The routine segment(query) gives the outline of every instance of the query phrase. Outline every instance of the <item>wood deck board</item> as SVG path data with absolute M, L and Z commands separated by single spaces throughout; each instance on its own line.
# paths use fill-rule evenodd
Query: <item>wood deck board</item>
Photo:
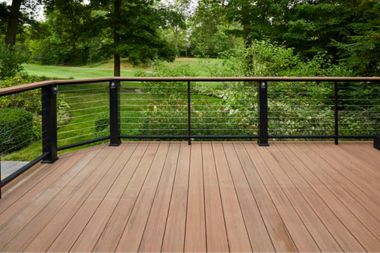
M 185 243 L 185 252 L 202 252 L 206 251 L 207 247 L 206 242 L 206 223 L 205 218 L 204 195 L 203 173 L 202 158 L 202 150 L 201 145 L 192 145 L 190 153 L 190 160 L 189 183 L 188 195 L 187 212 L 186 220 Z
M 118 175 L 111 170 L 103 169 L 104 164 L 110 164 L 112 160 L 121 155 L 123 150 L 109 154 L 105 160 L 96 167 L 90 167 L 90 174 L 87 174 L 78 184 L 73 192 L 66 197 L 60 197 L 61 201 L 56 200 L 51 202 L 20 231 L 4 249 L 7 251 L 12 251 L 20 248 L 24 249 L 34 238 L 32 235 L 44 230 L 45 234 L 43 237 L 44 244 L 47 246 L 54 241 L 49 241 L 48 238 L 54 238 L 54 236 L 62 235 L 64 231 L 70 230 L 70 234 L 76 239 L 74 231 L 67 227 L 67 222 L 75 216 L 78 209 L 81 208 L 82 204 L 91 200 L 91 196 L 96 190 L 97 187 L 108 182 L 104 177 L 105 173 L 114 176 Z M 77 221 L 75 224 L 75 230 L 80 229 L 80 225 Z M 70 245 L 69 240 L 65 240 L 64 247 Z M 92 209 L 82 208 L 86 209 L 86 213 Z M 63 231 L 56 228 L 65 228 Z M 103 158 L 102 156 L 98 161 Z
M 288 171 L 291 169 L 291 165 L 283 157 L 273 154 L 273 149 L 269 150 L 264 148 L 261 152 L 263 159 L 270 165 L 270 169 L 268 171 L 276 185 L 282 189 L 285 196 L 300 218 L 301 219 L 321 250 L 325 252 L 332 251 L 342 251 L 342 248 L 338 244 L 325 225 L 309 203 L 304 197 L 299 189 L 297 188 L 284 171 Z
M 189 175 L 190 163 L 190 146 L 186 143 L 182 143 L 181 146 L 178 160 L 177 171 L 173 188 L 172 196 L 167 219 L 164 238 L 163 240 L 162 251 L 167 252 L 180 252 L 184 250 L 185 235 L 186 217 L 187 212 L 188 192 Z
M 321 178 L 317 184 L 321 184 L 325 186 L 316 188 L 318 193 L 323 194 L 322 198 L 328 200 L 327 203 L 332 199 L 335 203 L 333 205 L 339 204 L 344 206 L 343 209 L 347 209 L 379 240 L 379 236 L 380 228 L 379 218 L 375 215 L 370 212 L 377 209 L 376 207 L 370 208 L 366 207 L 366 205 L 362 205 L 359 200 L 361 200 L 355 197 L 356 196 L 350 193 L 350 189 L 344 185 L 335 184 L 331 177 L 327 175 L 322 172 L 315 176 Z M 307 168 L 306 170 L 302 170 L 302 172 L 308 172 Z M 311 184 L 310 186 L 315 188 L 315 185 Z
M 344 143 L 338 146 L 320 143 L 275 143 L 264 149 L 251 142 L 195 142 L 190 146 L 183 142 L 130 142 L 118 147 L 99 146 L 65 155 L 53 165 L 37 165 L 35 169 L 13 184 L 8 185 L 0 203 L 0 250 L 10 252 L 22 251 L 33 252 L 108 252 L 112 251 L 129 252 L 207 252 L 274 252 L 316 251 L 331 252 L 380 252 L 380 244 L 380 152 L 374 149 L 370 143 Z
M 15 205 L 8 209 L 2 215 L 10 217 L 1 219 L 1 224 L 0 239 L 2 248 L 6 247 L 10 240 L 18 234 L 22 229 L 26 225 L 46 207 L 51 207 L 59 209 L 59 208 L 70 195 L 75 192 L 76 188 L 94 168 L 96 164 L 108 154 L 96 154 L 90 154 L 73 166 L 67 173 L 60 177 L 54 184 L 48 183 L 48 187 L 41 192 L 33 201 L 27 199 L 23 202 L 18 200 Z M 15 212 L 18 219 L 12 219 L 13 215 L 11 212 L 19 203 L 23 203 L 24 205 L 21 212 Z
M 256 168 L 259 176 L 263 182 L 270 196 L 286 225 L 288 230 L 294 241 L 297 246 L 298 250 L 302 252 L 311 251 L 313 252 L 320 251 L 320 248 L 311 234 L 304 222 L 291 204 L 282 190 L 282 188 L 277 186 L 270 173 L 271 168 L 269 164 L 258 150 L 255 145 L 251 144 L 245 144 L 247 151 L 251 157 Z
M 277 146 L 271 151 L 277 159 L 287 159 L 280 162 L 288 165 L 284 171 L 309 204 L 313 209 L 332 236 L 344 251 L 351 251 L 355 248 L 355 251 L 362 251 L 363 249 L 357 241 L 336 216 L 326 203 L 326 199 L 333 198 L 331 194 L 325 186 L 319 187 L 323 185 L 323 181 L 320 181 L 310 173 L 309 174 L 306 167 L 302 164 L 301 159 L 304 158 L 299 152 L 295 156 L 291 151 L 285 147 L 278 148 Z

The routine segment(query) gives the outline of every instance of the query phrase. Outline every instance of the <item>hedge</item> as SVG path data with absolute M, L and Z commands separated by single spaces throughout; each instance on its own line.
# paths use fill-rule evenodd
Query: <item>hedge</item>
M 33 117 L 32 113 L 31 113 L 19 108 L 2 108 L 0 111 L 0 153 L 9 153 L 20 149 L 29 145 L 33 140 Z

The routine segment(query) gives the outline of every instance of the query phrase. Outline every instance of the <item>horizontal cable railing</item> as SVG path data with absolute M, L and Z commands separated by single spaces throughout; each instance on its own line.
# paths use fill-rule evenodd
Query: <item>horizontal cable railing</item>
M 0 154 L 2 171 L 1 186 L 5 185 L 22 173 L 40 161 L 53 163 L 57 158 L 58 151 L 107 140 L 113 145 L 119 145 L 122 139 L 138 140 L 143 139 L 159 140 L 164 139 L 193 141 L 211 139 L 228 140 L 257 139 L 261 146 L 268 146 L 268 139 L 332 139 L 337 145 L 340 139 L 370 139 L 380 132 L 380 77 L 220 77 L 216 78 L 202 77 L 114 77 L 108 78 L 77 80 L 54 80 L 0 89 L 0 114 L 9 115 L 0 119 Z

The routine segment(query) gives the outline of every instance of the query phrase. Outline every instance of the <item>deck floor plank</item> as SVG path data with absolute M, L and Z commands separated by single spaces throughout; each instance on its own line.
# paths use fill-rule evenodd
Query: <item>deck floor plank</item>
M 234 252 L 247 252 L 252 251 L 252 248 L 248 233 L 240 205 L 239 200 L 236 193 L 236 189 L 232 178 L 230 174 L 230 170 L 228 162 L 223 148 L 223 144 L 217 143 L 212 144 L 216 159 L 216 163 L 217 173 L 219 180 L 223 206 L 228 238 L 230 246 L 230 250 Z
M 159 148 L 159 144 L 149 144 L 148 148 L 143 157 L 142 160 L 137 169 L 137 173 L 134 174 L 131 180 L 110 217 L 108 221 L 96 243 L 93 251 L 98 252 L 108 252 L 115 251 L 118 244 L 122 235 L 132 209 L 144 183 L 153 161 Z
M 315 211 L 299 190 L 294 184 L 292 180 L 290 180 L 284 170 L 287 171 L 291 169 L 291 166 L 284 157 L 273 155 L 273 147 L 269 152 L 269 149 L 264 148 L 260 150 L 262 157 L 268 165 L 269 169 L 267 174 L 271 175 L 267 178 L 272 178 L 274 184 L 281 188 L 285 198 L 293 207 L 316 242 L 319 248 L 324 252 L 332 251 L 337 252 L 342 251 L 342 249 L 331 234 Z
M 245 144 L 246 148 L 254 163 L 260 177 L 267 189 L 281 216 L 285 223 L 298 249 L 303 252 L 306 251 L 321 251 L 315 240 L 310 233 L 302 220 L 299 216 L 294 208 L 286 197 L 281 188 L 277 186 L 275 182 L 272 180 L 272 176 L 269 174 L 271 169 L 272 164 L 267 165 L 265 160 L 262 156 L 261 152 L 257 149 L 255 145 L 251 144 Z
M 327 183 L 329 181 L 331 185 L 335 185 L 337 183 L 344 188 L 347 192 L 351 194 L 365 207 L 367 207 L 374 212 L 376 218 L 380 212 L 380 201 L 377 193 L 370 187 L 365 182 L 361 183 L 357 183 L 358 179 L 353 175 L 349 175 L 345 170 L 341 170 L 343 166 L 339 165 L 339 159 L 332 158 L 327 155 L 319 149 L 313 149 L 312 145 L 308 150 L 305 150 L 306 154 L 311 158 L 305 163 L 314 163 L 309 166 L 316 174 L 320 171 L 319 165 L 320 166 L 322 166 L 323 171 L 329 179 L 325 179 Z M 321 153 L 315 153 L 314 150 L 315 150 Z M 316 164 L 320 164 L 317 166 L 313 166 Z
M 377 198 L 373 199 L 376 203 L 380 205 L 380 190 L 378 187 L 378 180 L 377 180 L 371 176 L 373 174 L 367 174 L 366 166 L 362 166 L 359 168 L 353 165 L 351 160 L 346 159 L 346 157 L 338 156 L 339 149 L 334 149 L 329 145 L 324 146 L 324 148 L 319 148 L 321 147 L 315 145 L 311 145 L 308 152 L 313 152 L 316 154 L 330 165 L 329 169 L 330 168 L 344 176 L 354 184 L 359 185 L 367 195 L 371 195 L 376 194 Z
M 248 183 L 233 145 L 223 144 L 227 160 L 229 164 L 230 172 L 232 178 L 235 186 L 241 209 L 246 225 L 246 226 L 251 243 L 253 252 L 270 252 L 274 251 L 274 247 L 261 213 L 256 200 L 252 194 L 251 190 Z M 264 212 L 266 210 L 261 210 Z
M 380 218 L 375 213 L 371 213 L 369 208 L 366 208 L 366 205 L 361 204 L 359 200 L 354 195 L 349 193 L 348 187 L 343 187 L 339 185 L 333 188 L 338 190 L 336 195 L 346 207 L 349 210 L 366 226 L 368 230 L 372 232 L 379 241 L 380 239 Z M 349 157 L 345 157 L 345 159 L 349 159 Z M 328 182 L 328 179 L 324 180 Z M 376 208 L 373 209 L 376 210 Z
M 285 223 L 280 215 L 269 194 L 259 176 L 254 165 L 243 144 L 235 144 L 235 149 L 242 166 L 244 172 L 251 190 L 257 201 L 258 206 L 261 213 L 270 237 L 273 243 L 275 250 L 281 252 L 294 252 L 298 250 L 292 238 L 289 233 Z
M 133 175 L 136 173 L 136 169 L 140 163 L 145 152 L 147 148 L 146 144 L 138 145 L 133 154 L 125 166 L 125 168 L 117 179 L 112 187 L 100 205 L 95 212 L 91 219 L 83 230 L 81 234 L 73 246 L 70 251 L 75 252 L 88 252 L 92 251 L 108 220 L 119 201 L 122 195 L 129 184 Z
M 206 227 L 205 214 L 204 193 L 203 172 L 202 159 L 202 152 L 201 145 L 191 145 L 190 161 L 189 184 L 188 194 L 187 213 L 186 221 L 185 244 L 185 252 L 204 252 L 207 250 L 206 237 Z
M 160 180 L 163 174 L 167 173 L 171 169 L 164 171 L 168 155 L 172 158 L 176 153 L 176 151 L 172 144 L 162 144 L 155 157 L 148 175 L 141 191 L 132 211 L 118 244 L 116 251 L 121 252 L 134 252 L 138 251 L 139 247 L 153 203 L 156 196 Z
M 205 199 L 206 232 L 207 246 L 207 251 L 212 252 L 229 252 L 229 247 L 223 209 L 222 204 L 218 179 L 217 172 L 216 174 L 215 160 L 211 144 L 207 143 L 202 144 L 202 152 L 204 181 Z
M 189 170 L 190 168 L 190 146 L 186 143 L 182 143 L 181 146 L 178 161 L 177 171 L 173 188 L 172 196 L 168 214 L 164 238 L 163 240 L 162 251 L 165 252 L 181 252 L 184 250 L 186 218 L 188 197 Z
M 39 176 L 44 183 L 35 184 L 33 180 L 29 181 L 25 184 L 22 184 L 22 187 L 18 187 L 12 191 L 14 195 L 6 192 L 3 197 L 0 204 L 0 216 L 2 220 L 6 220 L 6 217 L 4 213 L 8 212 L 12 214 L 12 216 L 16 215 L 16 212 L 22 210 L 25 206 L 29 205 L 31 201 L 35 201 L 41 194 L 53 184 L 54 184 L 67 172 L 79 161 L 83 159 L 85 155 L 88 157 L 92 155 L 90 151 L 89 153 L 85 154 L 76 154 L 70 159 L 61 159 L 59 163 L 55 163 L 50 166 L 43 167 L 47 169 L 37 174 L 43 174 Z M 44 177 L 48 175 L 50 177 Z M 39 181 L 35 181 L 36 183 Z
M 6 247 L 10 240 L 18 234 L 22 229 L 27 224 L 46 207 L 50 208 L 51 207 L 55 210 L 59 209 L 70 196 L 78 187 L 81 183 L 86 181 L 86 177 L 91 173 L 99 162 L 104 159 L 109 151 L 99 152 L 89 156 L 82 160 L 77 164 L 66 174 L 57 181 L 54 185 L 43 192 L 30 204 L 19 213 L 15 219 L 9 219 L 7 223 L 1 225 L 0 238 L 0 244 L 2 247 Z
M 59 197 L 60 201 L 56 200 L 51 202 L 23 228 L 21 232 L 5 247 L 5 251 L 22 250 L 36 237 L 30 235 L 36 234 L 43 230 L 48 231 L 48 233 L 44 238 L 45 246 L 50 242 L 47 238 L 54 238 L 55 231 L 62 233 L 55 228 L 64 228 L 66 224 L 81 206 L 84 203 L 91 199 L 91 194 L 94 189 L 100 185 L 108 183 L 104 178 L 104 174 L 107 173 L 113 176 L 118 176 L 110 169 L 103 169 L 104 165 L 112 164 L 112 161 L 123 153 L 122 149 L 115 150 L 105 158 L 103 162 L 99 163 L 94 169 L 91 174 L 84 178 L 84 180 L 75 187 L 75 191 L 67 196 L 69 197 Z M 79 229 L 79 224 L 76 225 L 75 229 Z M 66 241 L 65 241 L 65 246 L 70 244 Z M 74 235 L 73 231 L 69 232 Z M 51 230 L 48 228 L 54 228 Z M 46 248 L 42 250 L 48 250 Z
M 324 184 L 312 175 L 313 174 L 306 173 L 307 170 L 300 160 L 302 156 L 299 151 L 295 156 L 286 146 L 276 145 L 271 151 L 281 164 L 286 164 L 289 166 L 283 166 L 283 170 L 299 191 L 314 210 L 320 219 L 325 225 L 340 247 L 345 251 L 362 251 L 364 249 L 351 233 L 337 217 L 333 211 L 327 206 L 325 199 L 332 199 L 335 197 L 323 186 L 319 186 Z
M 274 143 L 269 147 L 259 147 L 251 142 L 195 142 L 190 146 L 184 142 L 127 142 L 118 147 L 101 145 L 66 154 L 53 164 L 38 165 L 7 186 L 0 202 L 0 250 L 10 252 L 173 252 L 318 252 L 380 252 L 380 165 L 380 152 L 374 149 L 372 143 L 343 143 L 337 146 L 330 143 L 294 142 Z
M 341 201 L 341 198 L 331 197 L 333 198 L 324 198 L 330 209 L 334 211 L 335 214 L 350 231 L 353 235 L 367 251 L 374 251 L 380 247 L 380 242 L 363 224 Z M 328 164 L 324 164 L 321 166 L 315 166 L 319 162 L 315 160 L 307 163 L 309 167 L 314 167 L 314 170 L 329 167 Z M 307 150 L 309 157 L 313 157 L 315 159 L 319 158 L 314 156 L 315 154 L 310 152 L 310 150 Z M 298 147 L 297 152 L 302 152 L 302 149 Z M 323 160 L 319 160 L 320 162 Z M 322 189 L 326 189 L 325 187 Z
M 162 174 L 156 194 L 149 216 L 141 242 L 139 248 L 139 252 L 159 252 L 161 249 L 164 236 L 166 223 L 171 199 L 174 181 L 176 173 L 179 154 L 180 148 L 180 144 L 171 144 L 169 148 L 168 154 L 165 162 Z
M 126 150 L 121 148 L 113 149 L 111 154 L 98 165 L 104 171 L 101 173 L 102 181 L 95 181 L 91 188 L 83 187 L 89 190 L 84 189 L 87 195 L 86 201 L 75 201 L 76 203 L 71 206 L 69 205 L 60 211 L 61 216 L 55 216 L 55 221 L 61 221 L 65 224 L 64 228 L 56 238 L 47 251 L 56 252 L 68 252 L 77 239 L 108 192 L 123 169 L 125 164 L 129 159 L 132 154 L 135 147 L 131 145 L 131 147 Z M 61 218 L 66 216 L 63 214 L 70 211 L 75 213 L 69 220 Z M 106 170 L 107 167 L 111 169 Z M 59 227 L 56 224 L 55 227 Z
M 347 175 L 351 175 L 358 180 L 365 182 L 371 186 L 373 190 L 377 191 L 380 197 L 380 186 L 379 188 L 380 175 L 378 175 L 378 171 L 374 170 L 371 166 L 369 166 L 365 163 L 360 162 L 353 156 L 351 156 L 346 152 L 339 148 L 335 148 L 331 145 L 326 145 L 322 146 L 318 144 L 319 145 L 312 145 L 316 148 L 322 151 L 322 154 L 326 154 L 327 151 L 330 157 L 336 159 L 334 160 L 340 159 L 340 165 L 339 169 L 344 170 Z
M 368 149 L 367 150 L 367 146 L 361 145 L 359 145 L 355 146 L 355 150 L 354 154 L 350 149 L 352 145 L 340 145 L 342 146 L 338 146 L 341 150 L 345 152 L 348 156 L 355 158 L 357 162 L 360 166 L 365 165 L 373 169 L 371 170 L 378 175 L 380 168 L 379 163 L 380 165 L 380 151 L 377 151 L 372 148 Z

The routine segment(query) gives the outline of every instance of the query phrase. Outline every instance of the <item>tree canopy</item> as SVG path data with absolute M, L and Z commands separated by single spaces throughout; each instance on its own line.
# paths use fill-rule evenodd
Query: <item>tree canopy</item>
M 335 64 L 342 64 L 358 75 L 379 75 L 380 13 L 380 2 L 375 0 L 280 0 L 276 1 L 264 0 L 199 0 L 196 4 L 188 0 L 161 1 L 155 0 L 103 0 L 93 1 L 73 0 L 13 0 L 12 5 L 0 4 L 0 29 L 5 44 L 13 46 L 19 44 L 30 57 L 30 60 L 45 64 L 85 64 L 91 62 L 98 62 L 109 58 L 113 55 L 127 59 L 134 64 L 145 64 L 160 59 L 172 61 L 175 56 L 221 57 L 231 50 L 240 47 L 250 48 L 257 41 L 266 41 L 291 49 L 303 59 L 308 60 L 321 56 Z M 45 7 L 45 20 L 35 21 L 30 13 L 37 4 Z

